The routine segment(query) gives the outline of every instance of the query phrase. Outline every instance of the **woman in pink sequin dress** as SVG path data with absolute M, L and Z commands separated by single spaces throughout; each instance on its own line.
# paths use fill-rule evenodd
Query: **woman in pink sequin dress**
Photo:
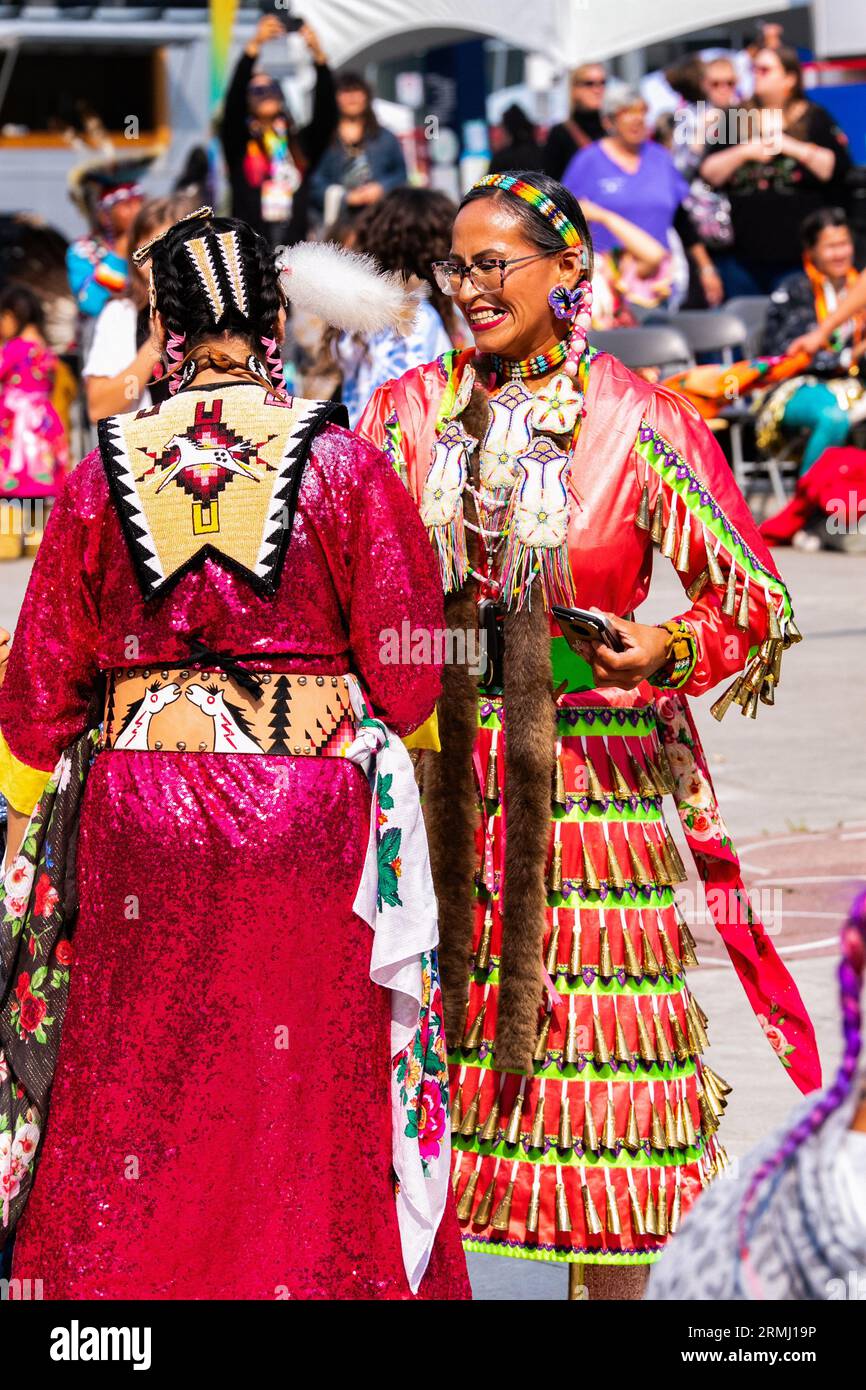
M 272 752 L 262 754 L 165 749 L 151 740 L 97 752 L 85 784 L 78 855 L 79 917 L 72 946 L 55 950 L 46 970 L 72 968 L 69 1001 L 41 1157 L 15 1242 L 14 1276 L 41 1279 L 45 1298 L 386 1299 L 410 1297 L 393 1196 L 388 992 L 370 980 L 371 930 L 352 910 L 369 836 L 370 791 L 360 768 L 344 758 Z M 92 722 L 87 713 L 107 674 L 147 667 L 164 693 L 164 669 L 200 666 L 205 690 L 226 679 L 226 651 L 255 673 L 357 674 L 375 714 L 402 735 L 428 718 L 440 689 L 437 666 L 382 664 L 382 630 L 428 630 L 441 623 L 441 599 L 426 537 L 406 491 L 380 453 L 332 422 L 333 411 L 287 397 L 253 354 L 283 321 L 271 256 L 243 223 L 203 218 L 172 230 L 152 254 L 155 306 L 186 359 L 182 390 L 156 409 L 102 423 L 101 446 L 76 467 L 50 519 L 19 619 L 0 704 L 0 788 L 10 801 L 13 842 L 63 750 Z M 261 485 L 283 466 L 269 445 L 286 420 L 293 462 L 268 583 L 268 520 L 250 566 L 241 553 L 255 521 Z M 469 1289 L 453 1211 L 446 1211 L 418 1296 L 466 1299 Z M 39 1003 L 51 984 L 35 959 L 13 1010 L 23 1028 L 51 1028 L 51 1011 Z M 129 491 L 114 469 L 123 438 L 157 438 L 166 410 L 191 423 L 157 459 L 141 441 L 130 455 Z M 173 571 L 190 514 L 210 531 Z M 146 494 L 147 519 L 131 517 L 129 496 L 157 471 L 161 487 Z M 175 507 L 179 523 L 161 528 L 161 505 Z M 195 500 L 218 469 L 222 489 Z M 151 527 L 152 550 L 142 559 L 141 526 Z M 233 507 L 244 522 L 232 538 Z M 187 470 L 183 450 L 199 450 Z

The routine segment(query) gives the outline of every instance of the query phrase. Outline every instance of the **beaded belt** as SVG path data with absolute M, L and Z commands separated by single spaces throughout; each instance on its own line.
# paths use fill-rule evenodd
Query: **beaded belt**
M 116 751 L 138 750 L 341 757 L 356 735 L 356 720 L 350 703 L 349 676 L 237 670 L 237 674 L 203 663 L 190 662 L 182 667 L 129 667 L 108 672 L 102 747 Z

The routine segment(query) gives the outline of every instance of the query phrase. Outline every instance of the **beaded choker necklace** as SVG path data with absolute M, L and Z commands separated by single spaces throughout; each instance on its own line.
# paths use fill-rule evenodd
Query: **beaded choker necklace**
M 542 377 L 555 370 L 563 364 L 568 354 L 568 340 L 564 339 L 555 345 L 549 352 L 538 354 L 529 358 L 516 360 L 504 358 L 492 353 L 492 360 L 497 377 L 524 380 Z

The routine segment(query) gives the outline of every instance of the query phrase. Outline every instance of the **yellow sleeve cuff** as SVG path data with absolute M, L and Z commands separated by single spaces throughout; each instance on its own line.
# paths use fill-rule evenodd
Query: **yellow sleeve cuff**
M 0 729 L 0 792 L 5 798 L 11 808 L 21 814 L 30 815 L 40 799 L 51 775 L 51 770 L 45 771 L 28 766 L 14 756 Z
M 403 740 L 406 749 L 426 749 L 439 752 L 441 748 L 438 725 L 438 712 L 435 707 L 433 712 L 425 722 Z

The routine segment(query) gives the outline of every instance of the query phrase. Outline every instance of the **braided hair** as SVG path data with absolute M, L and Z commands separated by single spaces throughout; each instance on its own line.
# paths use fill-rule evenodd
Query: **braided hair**
M 842 956 L 839 967 L 839 984 L 844 1046 L 843 1057 L 832 1085 L 821 1093 L 815 1104 L 798 1120 L 775 1150 L 765 1158 L 753 1172 L 739 1210 L 739 1255 L 747 1279 L 757 1294 L 759 1282 L 750 1262 L 750 1241 L 751 1225 L 762 1188 L 770 1179 L 775 1188 L 799 1147 L 818 1132 L 830 1115 L 841 1108 L 851 1096 L 862 1048 L 862 1020 L 861 993 L 866 972 L 866 891 L 860 893 L 852 906 L 841 937 Z
M 204 341 L 218 336 L 235 336 L 247 341 L 257 356 L 264 345 L 271 380 L 278 390 L 283 386 L 281 361 L 276 342 L 278 314 L 283 303 L 271 246 L 243 220 L 205 215 L 198 219 L 180 221 L 151 246 L 150 255 L 155 308 L 162 317 L 168 337 L 167 355 L 176 362 Z

